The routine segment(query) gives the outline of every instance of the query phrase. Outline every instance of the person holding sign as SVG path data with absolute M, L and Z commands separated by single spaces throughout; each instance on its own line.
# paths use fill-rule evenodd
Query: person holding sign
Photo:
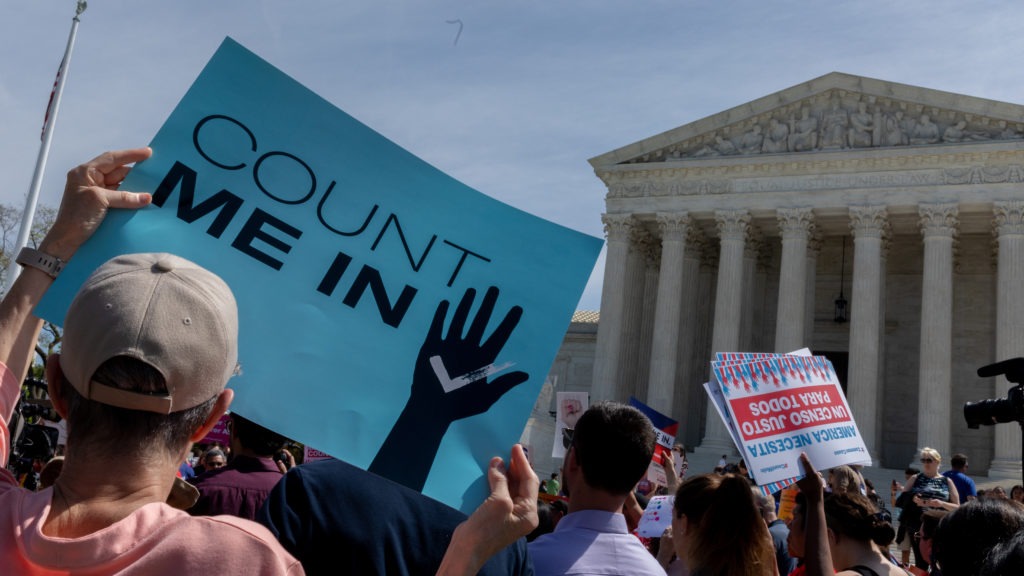
M 878 547 L 886 547 L 894 540 L 895 532 L 886 513 L 878 511 L 865 495 L 846 493 L 825 495 L 823 481 L 805 453 L 801 453 L 799 461 L 806 475 L 797 484 L 804 498 L 805 506 L 800 506 L 799 511 L 803 517 L 801 523 L 805 528 L 804 556 L 807 576 L 906 576 L 907 572 L 891 562 L 880 552 Z
M 69 440 L 63 471 L 51 489 L 36 493 L 19 489 L 11 473 L 0 470 L 0 566 L 13 573 L 49 573 L 132 574 L 188 573 L 304 574 L 302 566 L 259 524 L 231 517 L 194 518 L 165 504 L 179 466 L 190 446 L 208 433 L 233 400 L 233 391 L 224 387 L 237 368 L 238 323 L 236 302 L 230 289 L 219 277 L 188 261 L 169 254 L 133 254 L 113 258 L 95 270 L 78 291 L 66 315 L 61 355 L 52 354 L 46 368 L 49 394 L 57 411 L 67 420 Z M 6 465 L 9 442 L 8 424 L 42 324 L 32 311 L 61 270 L 104 219 L 109 209 L 140 209 L 152 201 L 151 195 L 116 190 L 133 164 L 151 157 L 149 147 L 106 153 L 70 171 L 58 216 L 37 250 L 24 250 L 17 260 L 26 268 L 0 303 L 0 460 Z M 506 473 L 499 458 L 494 458 L 488 471 L 491 495 L 466 522 L 456 528 L 438 574 L 472 574 L 496 550 L 530 531 L 536 524 L 537 476 L 519 466 Z M 109 474 L 108 459 L 118 461 L 120 474 Z

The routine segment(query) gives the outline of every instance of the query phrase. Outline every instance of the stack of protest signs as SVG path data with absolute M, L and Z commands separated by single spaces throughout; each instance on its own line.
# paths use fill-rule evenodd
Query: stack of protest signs
M 793 354 L 718 353 L 711 365 L 712 379 L 705 387 L 756 483 L 765 494 L 775 493 L 803 477 L 798 462 L 799 453 L 805 452 L 820 470 L 846 464 L 872 464 L 832 364 L 826 359 L 803 350 Z

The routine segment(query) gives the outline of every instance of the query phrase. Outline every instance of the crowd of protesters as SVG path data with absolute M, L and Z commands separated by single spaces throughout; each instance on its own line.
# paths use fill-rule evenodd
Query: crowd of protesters
M 687 475 L 686 451 L 678 444 L 661 462 L 665 475 L 663 486 L 647 477 L 657 438 L 650 421 L 636 408 L 612 402 L 595 403 L 577 420 L 561 467 L 541 485 L 521 446 L 513 446 L 507 462 L 495 456 L 486 472 L 491 494 L 470 517 L 407 488 L 333 458 L 297 466 L 288 439 L 232 412 L 228 444 L 200 444 L 229 407 L 234 393 L 225 386 L 237 366 L 237 313 L 231 290 L 214 274 L 170 254 L 134 254 L 108 260 L 86 280 L 67 312 L 62 353 L 52 355 L 46 367 L 50 400 L 67 423 L 66 453 L 33 471 L 33 487 L 5 470 L 0 473 L 0 567 L 5 574 L 468 574 L 742 576 L 943 574 L 947 576 L 1024 574 L 1024 488 L 977 490 L 967 473 L 967 456 L 954 454 L 951 469 L 942 474 L 942 455 L 931 447 L 920 450 L 921 469 L 908 469 L 903 485 L 894 480 L 888 505 L 856 467 L 839 466 L 820 474 L 805 454 L 799 457 L 805 476 L 788 490 L 793 504 L 784 512 L 784 495 L 767 496 L 757 489 L 742 460 L 733 465 L 724 456 L 712 473 Z M 107 153 L 71 171 L 57 220 L 0 305 L 0 456 L 6 465 L 11 438 L 8 427 L 42 322 L 31 313 L 59 271 L 51 263 L 68 261 L 111 208 L 132 210 L 149 204 L 151 196 L 116 190 L 133 163 L 149 157 L 149 148 Z M 674 495 L 670 526 L 660 538 L 640 538 L 636 531 L 649 496 Z

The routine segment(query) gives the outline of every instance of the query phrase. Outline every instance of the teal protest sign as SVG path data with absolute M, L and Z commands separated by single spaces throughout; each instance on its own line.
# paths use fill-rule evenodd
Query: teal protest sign
M 114 213 L 64 271 L 39 308 L 40 315 L 59 323 L 75 291 L 94 268 L 116 254 L 155 251 L 177 253 L 219 273 L 231 286 L 240 305 L 240 375 L 229 383 L 236 392 L 235 410 L 294 439 L 415 488 L 456 508 L 473 509 L 486 493 L 485 469 L 490 456 L 506 453 L 520 435 L 600 249 L 600 241 L 511 208 L 456 181 L 368 128 L 227 38 L 152 141 L 153 157 L 137 166 L 121 188 L 154 193 L 154 205 L 136 213 Z

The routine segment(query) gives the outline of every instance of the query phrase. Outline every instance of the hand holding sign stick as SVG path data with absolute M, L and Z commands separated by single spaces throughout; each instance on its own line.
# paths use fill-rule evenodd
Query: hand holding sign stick
M 507 392 L 528 379 L 528 374 L 521 371 L 507 373 L 488 381 L 490 377 L 510 367 L 512 363 L 494 364 L 522 316 L 522 308 L 513 305 L 488 339 L 484 340 L 484 334 L 495 307 L 499 291 L 495 286 L 487 290 L 477 313 L 463 336 L 476 291 L 472 288 L 467 290 L 455 311 L 448 332 L 444 334 L 444 323 L 448 314 L 449 302 L 444 300 L 439 304 L 416 361 L 409 401 L 368 470 L 418 490 L 422 490 L 442 439 L 452 422 L 486 412 Z

